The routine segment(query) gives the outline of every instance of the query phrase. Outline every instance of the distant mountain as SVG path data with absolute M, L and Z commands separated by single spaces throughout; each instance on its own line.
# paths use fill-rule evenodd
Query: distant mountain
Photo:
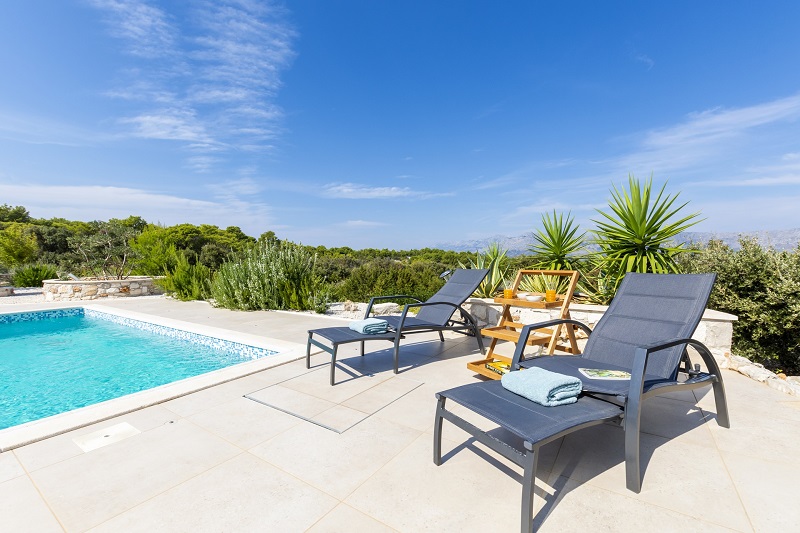
M 684 232 L 678 235 L 677 242 L 684 242 L 705 243 L 713 239 L 720 240 L 734 249 L 739 249 L 738 241 L 740 236 L 755 237 L 762 246 L 771 247 L 777 250 L 790 250 L 796 248 L 800 242 L 800 228 L 795 229 L 745 232 Z M 508 256 L 515 256 L 528 253 L 528 247 L 533 243 L 532 232 L 524 235 L 513 237 L 498 235 L 482 239 L 440 243 L 434 246 L 439 249 L 458 251 L 478 251 L 486 249 L 492 242 L 499 242 L 502 247 L 508 250 Z

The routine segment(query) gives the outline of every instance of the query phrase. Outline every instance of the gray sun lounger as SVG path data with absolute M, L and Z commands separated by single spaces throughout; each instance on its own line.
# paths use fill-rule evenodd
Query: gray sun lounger
M 690 338 L 702 317 L 715 279 L 715 274 L 683 275 L 649 274 L 627 274 L 610 306 L 593 331 L 582 323 L 571 319 L 560 319 L 525 326 L 520 335 L 512 362 L 512 371 L 534 366 L 581 379 L 583 386 L 577 403 L 556 407 L 544 407 L 506 390 L 498 381 L 474 383 L 437 393 L 438 400 L 435 418 L 433 459 L 435 464 L 441 465 L 442 420 L 448 420 L 472 435 L 478 440 L 524 469 L 521 517 L 521 530 L 527 533 L 533 529 L 533 492 L 539 450 L 541 446 L 574 431 L 601 423 L 613 422 L 625 429 L 626 486 L 637 494 L 641 488 L 639 437 L 642 401 L 654 395 L 712 385 L 715 398 L 717 423 L 723 427 L 730 427 L 725 393 L 719 368 L 712 354 L 703 344 Z M 523 352 L 531 330 L 565 324 L 581 328 L 590 335 L 581 356 L 544 356 L 523 360 Z M 447 398 L 483 416 L 521 439 L 523 446 L 500 440 L 446 409 Z M 623 370 L 632 374 L 629 380 L 588 379 L 579 368 Z M 699 365 L 692 366 L 687 350 L 690 345 L 702 358 L 707 370 L 702 372 Z
M 364 342 L 368 340 L 386 340 L 394 343 L 393 373 L 398 374 L 400 340 L 409 334 L 437 331 L 442 342 L 444 342 L 443 331 L 452 331 L 472 335 L 476 338 L 481 353 L 485 353 L 480 330 L 474 317 L 461 306 L 475 291 L 489 272 L 485 269 L 456 269 L 443 287 L 429 299 L 424 302 L 412 296 L 399 295 L 372 297 L 369 303 L 364 318 L 369 318 L 375 303 L 381 300 L 400 299 L 412 299 L 419 303 L 406 304 L 400 316 L 378 316 L 374 317 L 387 321 L 390 330 L 387 334 L 373 335 L 360 334 L 346 327 L 337 327 L 309 330 L 306 357 L 306 367 L 310 369 L 310 352 L 312 344 L 331 354 L 330 384 L 334 386 L 335 380 L 334 376 L 338 345 L 354 342 L 361 342 L 361 355 L 364 356 Z M 416 307 L 420 310 L 415 317 L 407 315 L 411 307 Z M 330 342 L 330 347 L 317 339 L 323 338 Z M 453 316 L 459 311 L 459 319 Z

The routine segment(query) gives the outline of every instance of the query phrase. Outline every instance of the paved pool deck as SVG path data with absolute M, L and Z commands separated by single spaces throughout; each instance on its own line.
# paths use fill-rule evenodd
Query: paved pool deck
M 393 376 L 389 343 L 367 343 L 367 357 L 357 356 L 357 343 L 341 347 L 336 387 L 328 386 L 328 354 L 314 354 L 310 370 L 299 360 L 0 454 L 0 531 L 24 532 L 143 531 L 417 532 L 519 531 L 520 469 L 470 440 L 469 436 L 446 422 L 444 432 L 445 463 L 437 468 L 432 462 L 434 392 L 478 379 L 464 366 L 478 354 L 474 339 L 450 334 L 442 344 L 435 334 L 410 336 L 401 347 L 401 374 Z M 551 443 L 543 449 L 536 494 L 536 522 L 542 532 L 588 531 L 797 531 L 800 518 L 797 494 L 800 466 L 800 398 L 783 394 L 737 373 L 723 370 L 732 428 L 719 428 L 714 419 L 714 396 L 706 389 L 650 399 L 644 404 L 642 453 L 646 466 L 640 495 L 625 490 L 622 430 L 611 426 L 595 426 Z M 307 329 L 347 324 L 344 320 L 301 314 L 273 312 L 237 312 L 215 309 L 202 302 L 179 302 L 162 298 L 109 301 L 103 305 L 271 338 L 304 346 Z M 110 431 L 124 423 L 136 432 L 115 442 L 86 452 L 76 444 L 97 431 Z M 293 411 L 347 430 L 339 433 L 284 411 Z M 22 311 L 46 307 L 35 304 L 0 307 L 0 311 Z M 266 398 L 286 410 L 276 409 L 251 398 Z M 487 429 L 492 425 L 472 415 L 469 419 Z

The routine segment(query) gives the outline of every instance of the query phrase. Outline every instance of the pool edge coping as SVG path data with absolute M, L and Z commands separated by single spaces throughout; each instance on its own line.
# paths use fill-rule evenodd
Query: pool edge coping
M 77 308 L 90 309 L 122 317 L 247 345 L 278 352 L 263 358 L 236 364 L 228 367 L 177 381 L 33 421 L 0 430 L 0 453 L 33 443 L 168 401 L 304 358 L 306 345 L 212 326 L 205 326 L 186 321 L 95 304 L 75 304 L 67 306 L 49 306 L 30 311 L 8 312 L 0 311 L 0 315 Z

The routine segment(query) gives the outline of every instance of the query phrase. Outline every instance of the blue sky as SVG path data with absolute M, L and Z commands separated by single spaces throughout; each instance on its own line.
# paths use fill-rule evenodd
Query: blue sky
M 5 0 L 0 11 L 0 203 L 26 206 L 33 216 L 88 220 L 139 215 L 152 222 L 236 225 L 254 236 L 271 229 L 280 237 L 311 245 L 410 248 L 498 235 L 520 236 L 539 226 L 543 211 L 571 212 L 585 229 L 629 173 L 664 184 L 706 219 L 695 228 L 706 232 L 800 228 L 800 2 L 614 2 L 301 0 L 279 3 L 262 1 L 70 0 Z

